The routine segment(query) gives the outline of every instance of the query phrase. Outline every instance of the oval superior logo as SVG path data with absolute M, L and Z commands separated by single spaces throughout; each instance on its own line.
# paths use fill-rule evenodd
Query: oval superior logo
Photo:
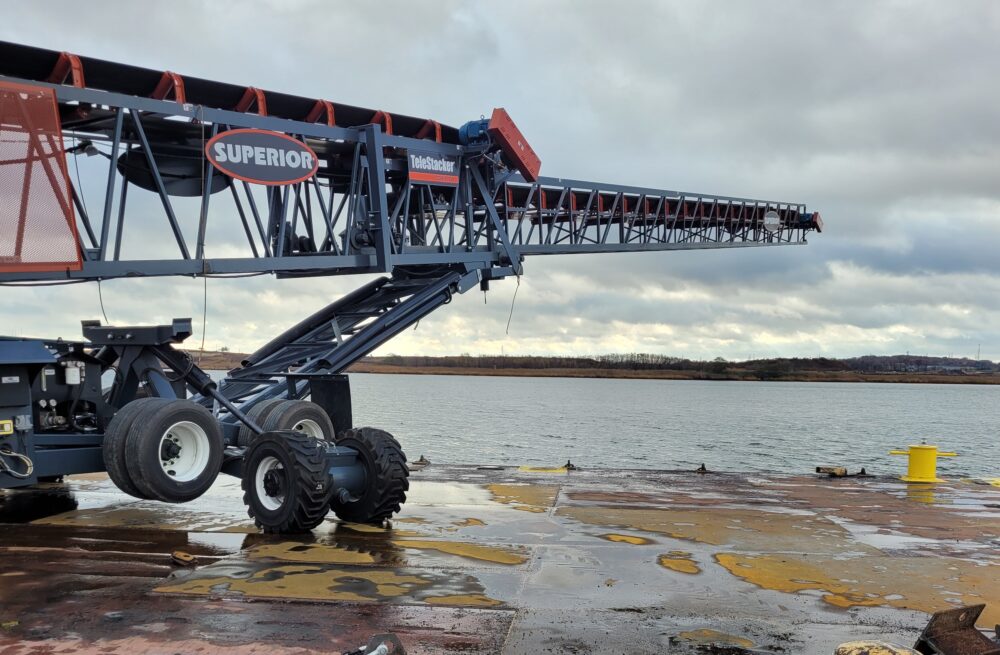
M 207 142 L 205 149 L 206 156 L 215 167 L 226 175 L 247 182 L 268 185 L 288 185 L 304 181 L 316 173 L 319 163 L 316 153 L 306 144 L 285 134 L 258 129 L 242 128 L 220 133 Z

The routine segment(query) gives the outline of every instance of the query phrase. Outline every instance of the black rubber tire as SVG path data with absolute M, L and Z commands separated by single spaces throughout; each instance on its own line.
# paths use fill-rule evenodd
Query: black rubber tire
M 270 410 L 262 426 L 264 432 L 283 431 L 302 431 L 297 428 L 301 422 L 306 420 L 311 421 L 317 425 L 322 433 L 325 441 L 333 442 L 335 438 L 333 424 L 328 414 L 317 403 L 301 400 L 284 400 Z M 310 436 L 318 437 L 319 435 L 314 434 Z
M 219 474 L 223 458 L 224 444 L 221 427 L 210 411 L 204 407 L 190 400 L 172 399 L 161 405 L 153 404 L 140 408 L 128 433 L 125 447 L 129 474 L 137 489 L 151 498 L 172 503 L 188 502 L 199 497 L 209 489 Z M 179 481 L 172 478 L 163 470 L 160 461 L 160 440 L 170 427 L 181 421 L 188 421 L 195 424 L 205 432 L 208 448 L 207 461 L 201 473 L 191 480 Z
M 332 489 L 326 465 L 324 442 L 299 432 L 286 431 L 282 432 L 267 432 L 260 435 L 248 449 L 243 460 L 242 477 L 243 499 L 249 515 L 258 527 L 267 533 L 295 533 L 308 532 L 323 522 L 328 513 Z M 281 463 L 280 485 L 284 492 L 284 499 L 276 509 L 269 509 L 262 504 L 256 484 L 256 474 L 261 463 L 268 457 L 273 457 Z
M 247 416 L 253 420 L 258 425 L 262 427 L 270 412 L 278 405 L 285 401 L 280 398 L 274 398 L 259 402 L 255 405 L 247 412 Z M 241 424 L 237 437 L 237 445 L 241 447 L 248 447 L 257 436 L 249 427 Z
M 398 441 L 388 432 L 370 426 L 343 431 L 336 441 L 337 446 L 351 447 L 359 452 L 359 461 L 366 469 L 366 487 L 356 501 L 343 503 L 334 497 L 330 507 L 341 520 L 358 523 L 380 524 L 400 510 L 409 487 L 406 457 Z
M 147 397 L 134 400 L 128 403 L 115 413 L 106 430 L 102 445 L 102 453 L 106 470 L 117 488 L 127 494 L 140 499 L 148 499 L 152 498 L 137 487 L 132 478 L 127 465 L 126 442 L 128 434 L 138 413 L 149 406 L 166 404 L 170 400 L 163 398 Z

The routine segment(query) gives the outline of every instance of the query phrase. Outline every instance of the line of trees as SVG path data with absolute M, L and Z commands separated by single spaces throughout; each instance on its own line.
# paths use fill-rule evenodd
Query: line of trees
M 987 360 L 973 360 L 961 358 L 929 357 L 903 355 L 895 356 L 867 356 L 844 359 L 820 358 L 772 358 L 730 362 L 720 357 L 709 361 L 696 360 L 648 353 L 625 353 L 585 357 L 470 355 L 436 357 L 391 355 L 365 358 L 368 362 L 404 367 L 428 367 L 506 369 L 587 369 L 696 371 L 715 374 L 728 372 L 743 371 L 769 377 L 798 372 L 851 372 L 874 373 L 909 372 L 997 372 L 1000 366 Z

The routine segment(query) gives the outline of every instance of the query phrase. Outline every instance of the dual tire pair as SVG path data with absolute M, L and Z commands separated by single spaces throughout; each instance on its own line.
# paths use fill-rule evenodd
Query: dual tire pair
M 223 460 L 224 442 L 220 425 L 208 409 L 189 400 L 148 397 L 137 399 L 127 404 L 115 415 L 107 428 L 103 444 L 103 458 L 109 475 L 118 488 L 134 497 L 174 503 L 188 502 L 204 494 L 217 478 Z M 310 402 L 278 399 L 258 404 L 251 412 L 266 431 L 293 430 L 314 438 L 329 440 L 333 435 L 332 423 L 322 408 Z M 238 440 L 243 446 L 256 435 L 242 427 Z
M 103 458 L 108 474 L 119 489 L 134 497 L 174 503 L 187 502 L 201 496 L 214 482 L 221 468 L 224 447 L 221 429 L 214 416 L 205 408 L 189 400 L 148 397 L 132 401 L 116 413 L 107 427 L 103 443 Z

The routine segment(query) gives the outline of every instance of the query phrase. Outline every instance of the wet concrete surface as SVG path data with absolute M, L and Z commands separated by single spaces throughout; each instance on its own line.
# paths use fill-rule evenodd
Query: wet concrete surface
M 36 653 L 339 653 L 362 645 L 376 632 L 396 632 L 410 653 L 832 653 L 837 644 L 862 637 L 913 643 L 931 611 L 984 601 L 983 628 L 1000 622 L 1000 488 L 964 480 L 922 487 L 884 478 L 830 478 L 640 471 L 491 470 L 433 465 L 413 473 L 410 497 L 401 515 L 387 528 L 341 523 L 330 517 L 314 534 L 291 537 L 260 535 L 245 514 L 237 481 L 223 477 L 205 497 L 182 506 L 140 501 L 119 493 L 104 476 L 83 476 L 33 489 L 0 492 L 0 655 Z M 196 557 L 194 566 L 179 566 L 170 555 L 178 549 Z

